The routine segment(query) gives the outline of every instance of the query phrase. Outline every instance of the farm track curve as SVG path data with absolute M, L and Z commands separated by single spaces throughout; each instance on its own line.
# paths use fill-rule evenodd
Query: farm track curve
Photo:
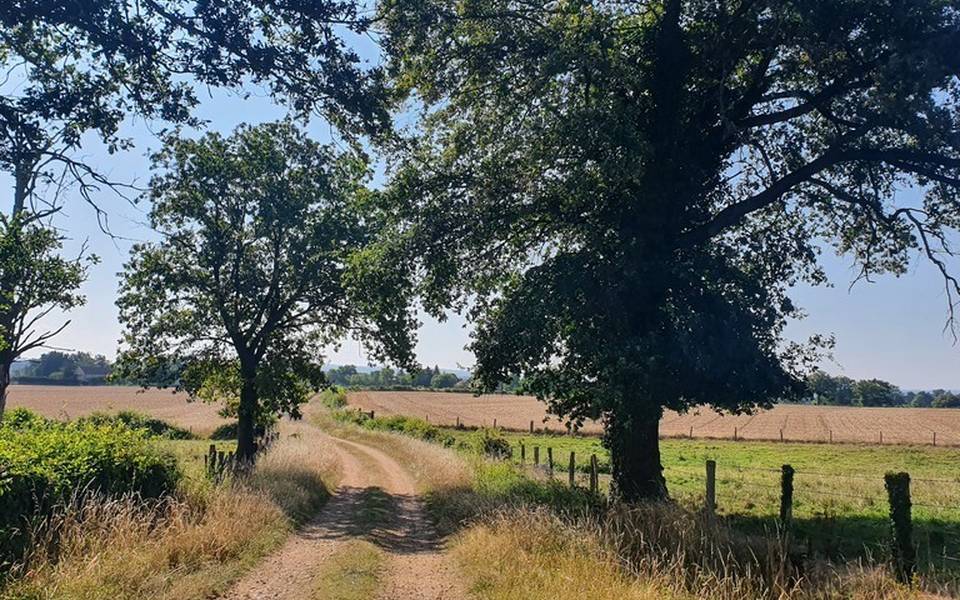
M 385 567 L 377 599 L 458 600 L 467 596 L 444 550 L 443 543 L 429 520 L 410 472 L 385 453 L 368 445 L 329 436 L 325 436 L 335 448 L 343 470 L 341 482 L 335 493 L 318 515 L 291 535 L 282 547 L 264 559 L 221 598 L 225 600 L 289 600 L 310 598 L 316 584 L 316 577 L 325 561 L 356 539 L 366 540 L 381 549 L 386 555 Z M 390 516 L 384 523 L 362 523 L 364 497 L 371 489 L 386 494 L 392 503 Z

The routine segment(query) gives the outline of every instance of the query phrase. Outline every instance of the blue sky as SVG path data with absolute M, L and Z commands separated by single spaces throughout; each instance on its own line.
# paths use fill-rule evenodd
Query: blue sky
M 856 378 L 875 377 L 891 381 L 907 389 L 960 388 L 960 346 L 954 345 L 951 335 L 945 331 L 946 301 L 941 280 L 931 265 L 918 256 L 909 273 L 899 278 L 884 276 L 871 283 L 860 283 L 848 290 L 855 275 L 850 259 L 824 253 L 824 265 L 835 287 L 797 287 L 791 296 L 810 316 L 788 326 L 788 337 L 800 340 L 814 333 L 836 335 L 835 362 L 823 364 L 826 370 Z M 77 198 L 72 198 L 56 222 L 69 238 L 64 251 L 74 253 L 84 239 L 103 262 L 93 267 L 83 289 L 88 299 L 87 305 L 70 313 L 71 326 L 52 343 L 59 347 L 114 355 L 120 332 L 115 304 L 117 275 L 126 259 L 132 241 L 110 239 L 99 231 L 94 212 Z M 131 122 L 125 130 L 136 141 L 136 150 L 112 156 L 91 140 L 79 154 L 115 179 L 145 184 L 150 174 L 147 154 L 160 146 L 157 138 L 144 123 Z M 197 115 L 209 122 L 209 129 L 227 133 L 242 122 L 256 123 L 283 117 L 283 113 L 262 93 L 245 100 L 224 91 L 205 93 Z M 453 315 L 443 324 L 424 317 L 417 354 L 424 364 L 448 367 L 473 365 L 473 358 L 463 347 L 469 339 L 463 318 Z M 116 234 L 136 241 L 154 239 L 145 223 L 148 206 L 135 206 L 109 192 L 98 195 L 98 203 L 109 212 L 111 230 Z M 331 351 L 328 361 L 341 364 L 366 364 L 362 348 L 348 340 L 339 351 Z M 312 123 L 309 132 L 320 141 L 330 141 L 330 129 L 321 123 Z M 55 327 L 67 317 L 55 313 L 46 320 L 48 327 Z M 362 55 L 375 56 L 369 40 L 363 40 Z M 9 178 L 0 174 L 0 189 L 13 190 Z

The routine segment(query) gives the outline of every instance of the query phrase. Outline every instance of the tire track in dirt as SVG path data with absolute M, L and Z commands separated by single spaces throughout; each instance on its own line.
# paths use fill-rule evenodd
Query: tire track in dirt
M 443 543 L 425 512 L 422 499 L 418 496 L 413 478 L 407 470 L 384 452 L 360 443 L 328 437 L 337 450 L 343 471 L 342 481 L 336 492 L 317 516 L 295 532 L 281 548 L 268 556 L 221 598 L 225 600 L 297 600 L 310 598 L 315 585 L 315 578 L 323 563 L 352 540 L 365 538 L 384 551 L 387 558 L 379 598 L 395 600 L 458 600 L 466 597 L 463 586 L 444 552 Z M 392 516 L 384 523 L 373 524 L 361 522 L 364 495 L 372 487 L 388 495 L 392 505 Z

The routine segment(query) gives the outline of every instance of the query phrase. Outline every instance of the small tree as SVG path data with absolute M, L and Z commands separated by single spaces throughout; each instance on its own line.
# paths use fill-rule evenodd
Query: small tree
M 39 225 L 36 221 L 26 222 L 20 216 L 8 217 L 0 215 L 0 416 L 4 413 L 12 363 L 28 352 L 42 347 L 68 325 L 69 321 L 52 330 L 45 331 L 35 327 L 38 321 L 56 309 L 68 310 L 83 303 L 83 297 L 76 291 L 85 278 L 87 266 L 96 258 L 65 258 L 60 256 L 61 238 L 54 230 Z
M 350 332 L 367 342 L 376 357 L 391 356 L 409 364 L 412 346 L 406 332 L 411 317 L 401 295 L 394 311 L 387 310 L 370 295 L 366 286 L 354 285 L 364 262 L 362 252 L 377 221 L 366 209 L 370 195 L 362 185 L 368 173 L 365 162 L 351 155 L 336 155 L 330 148 L 310 141 L 288 123 L 239 128 L 229 139 L 213 133 L 196 140 L 170 138 L 154 161 L 160 173 L 151 180 L 151 224 L 164 236 L 160 243 L 136 245 L 124 271 L 118 303 L 125 330 L 118 368 L 121 375 L 143 382 L 183 388 L 193 397 L 221 400 L 235 406 L 238 419 L 238 456 L 249 461 L 254 453 L 254 427 L 258 420 L 284 413 L 299 417 L 299 405 L 324 384 L 322 350 Z M 382 289 L 387 278 L 378 278 Z
M 895 406 L 902 403 L 902 396 L 898 387 L 886 381 L 875 379 L 857 381 L 854 387 L 855 399 L 857 404 L 867 407 L 888 406 Z
M 437 389 L 446 389 L 454 387 L 459 382 L 459 378 L 453 373 L 436 373 L 431 379 L 430 386 Z

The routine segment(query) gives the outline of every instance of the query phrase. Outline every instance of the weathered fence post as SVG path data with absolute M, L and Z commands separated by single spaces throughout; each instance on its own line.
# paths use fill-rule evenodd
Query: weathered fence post
M 882 444 L 883 444 L 883 433 L 881 429 L 879 432 L 879 443 Z
M 782 427 L 779 431 L 779 434 L 780 442 L 783 442 L 784 440 L 784 433 Z
M 534 446 L 534 466 L 539 467 L 540 463 L 540 447 L 538 446 Z
M 495 417 L 493 420 L 493 428 L 496 429 L 497 427 L 497 420 Z
M 706 479 L 705 502 L 705 510 L 708 516 L 714 516 L 716 509 L 716 501 L 715 497 L 716 489 L 716 460 L 706 460 Z
M 912 580 L 916 564 L 916 550 L 913 544 L 912 533 L 910 487 L 910 478 L 908 472 L 888 473 L 884 476 L 885 485 L 888 495 L 893 537 L 892 546 L 895 572 L 901 582 L 908 583 Z
M 739 428 L 735 427 L 734 428 L 733 440 L 736 441 L 738 437 L 738 429 Z
M 371 420 L 375 418 L 375 411 L 373 410 L 372 409 L 369 413 L 370 418 Z
M 788 531 L 792 520 L 793 489 L 793 480 L 795 471 L 790 465 L 786 464 L 781 466 L 781 488 L 780 511 L 780 522 L 782 530 L 782 534 L 786 537 Z
M 689 438 L 692 439 L 693 439 L 693 430 L 694 430 L 693 426 L 690 426 L 689 431 Z
M 526 453 L 525 449 L 525 445 L 521 441 L 520 443 L 520 464 L 523 465 L 525 464 Z
M 553 452 L 552 447 L 547 447 L 547 462 L 548 472 L 551 477 L 553 476 L 554 469 Z
M 590 490 L 591 494 L 597 494 L 599 486 L 598 483 L 598 466 L 597 459 L 595 454 L 592 454 L 590 462 Z
M 936 438 L 936 431 L 933 431 L 933 446 L 935 446 L 937 445 Z
M 534 432 L 534 421 L 532 420 L 530 421 L 529 430 L 532 435 Z
M 832 445 L 833 441 L 833 438 L 832 429 L 830 430 L 828 430 L 829 437 L 829 441 Z
M 456 423 L 455 427 L 456 429 L 460 429 L 461 427 L 460 419 L 458 415 L 456 418 Z
M 569 484 L 571 488 L 575 488 L 575 452 L 571 450 L 569 458 Z

